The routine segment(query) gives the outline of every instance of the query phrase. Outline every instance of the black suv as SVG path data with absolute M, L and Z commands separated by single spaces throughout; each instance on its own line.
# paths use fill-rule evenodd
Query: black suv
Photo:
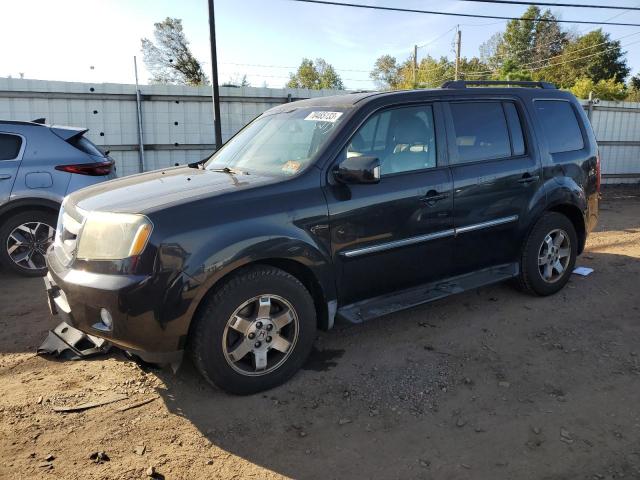
M 56 239 L 47 256 L 49 274 L 45 279 L 52 311 L 66 314 L 71 324 L 89 334 L 100 336 L 152 363 L 177 363 L 188 349 L 198 369 L 209 381 L 232 393 L 248 394 L 282 384 L 300 368 L 312 348 L 317 328 L 330 329 L 336 318 L 356 323 L 486 284 L 512 279 L 523 289 L 537 295 L 550 295 L 564 287 L 597 219 L 600 171 L 597 145 L 586 115 L 574 96 L 545 83 L 519 83 L 518 88 L 468 88 L 471 82 L 452 82 L 433 90 L 363 93 L 313 99 L 280 105 L 259 116 L 209 159 L 195 164 L 137 175 L 100 184 L 67 196 L 60 214 Z

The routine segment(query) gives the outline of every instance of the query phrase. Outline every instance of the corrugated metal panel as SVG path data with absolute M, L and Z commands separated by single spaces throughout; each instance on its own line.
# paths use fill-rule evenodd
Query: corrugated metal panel
M 43 116 L 51 123 L 89 127 L 88 137 L 97 144 L 112 149 L 112 155 L 117 163 L 119 175 L 138 173 L 138 136 L 134 85 L 118 84 L 96 84 L 0 78 L 0 119 L 29 120 Z M 144 139 L 145 145 L 163 147 L 159 150 L 150 149 L 145 152 L 146 168 L 153 169 L 195 161 L 210 154 L 211 150 L 197 147 L 214 144 L 214 134 L 210 88 L 167 85 L 141 85 Z M 593 107 L 591 122 L 597 139 L 601 143 L 602 171 L 605 183 L 637 182 L 640 178 L 640 103 L 602 101 Z M 286 102 L 289 95 L 294 99 L 345 93 L 338 91 L 319 91 L 304 89 L 276 89 L 245 87 L 239 88 L 221 87 L 221 122 L 223 141 L 227 140 L 241 128 L 262 112 L 280 103 Z M 607 175 L 625 175 L 627 178 L 611 177 Z M 637 178 L 628 177 L 637 173 Z
M 45 117 L 48 123 L 82 126 L 90 129 L 87 135 L 96 144 L 112 150 L 111 156 L 115 159 L 119 176 L 138 173 L 138 133 L 134 85 L 118 84 L 97 84 L 0 78 L 0 119 L 24 120 Z M 198 149 L 197 145 L 214 145 L 214 134 L 210 87 L 195 87 L 168 85 L 141 85 L 144 141 L 145 145 L 162 146 L 162 150 L 148 149 L 145 153 L 145 163 L 148 170 L 193 162 L 211 154 L 211 149 Z M 227 140 L 251 120 L 271 107 L 287 101 L 289 95 L 294 99 L 345 93 L 338 91 L 319 91 L 304 89 L 276 89 L 244 87 L 240 88 L 220 87 L 222 140 Z
M 640 103 L 626 102 L 601 101 L 593 106 L 591 121 L 592 127 L 599 143 L 602 165 L 603 183 L 637 183 L 640 179 Z M 584 101 L 583 105 L 588 109 L 588 102 Z M 623 174 L 626 178 L 621 177 Z

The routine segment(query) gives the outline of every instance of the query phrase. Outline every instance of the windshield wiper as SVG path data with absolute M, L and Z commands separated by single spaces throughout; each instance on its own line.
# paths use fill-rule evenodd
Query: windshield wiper
M 209 171 L 220 172 L 229 174 L 242 175 L 249 175 L 249 173 L 248 172 L 230 168 L 225 166 L 226 167 L 218 168 L 210 168 Z
M 204 169 L 204 163 L 209 159 L 203 159 L 196 162 L 190 163 L 188 165 L 189 168 Z

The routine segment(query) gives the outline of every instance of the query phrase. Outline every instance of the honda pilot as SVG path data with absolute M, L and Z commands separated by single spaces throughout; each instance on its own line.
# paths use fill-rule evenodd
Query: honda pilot
M 208 159 L 194 164 L 136 175 L 89 187 L 67 196 L 60 212 L 55 240 L 47 255 L 49 274 L 44 278 L 52 309 L 81 331 L 103 338 L 149 362 L 177 364 L 186 350 L 206 380 L 234 394 L 250 394 L 284 383 L 305 363 L 319 329 L 330 329 L 336 320 L 358 323 L 484 285 L 509 280 L 531 294 L 544 296 L 556 293 L 566 284 L 598 216 L 600 164 L 596 142 L 586 114 L 574 96 L 543 82 L 478 82 L 486 88 L 472 88 L 472 82 L 451 82 L 436 90 L 358 93 L 317 98 L 280 105 L 260 115 Z

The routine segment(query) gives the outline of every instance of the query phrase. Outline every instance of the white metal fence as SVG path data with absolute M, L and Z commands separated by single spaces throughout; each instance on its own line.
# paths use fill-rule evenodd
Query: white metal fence
M 96 84 L 0 78 L 0 119 L 27 120 L 43 117 L 50 123 L 89 127 L 88 137 L 97 144 L 111 151 L 111 156 L 116 160 L 119 176 L 140 172 L 139 145 L 135 86 L 124 84 Z M 210 87 L 189 87 L 169 85 L 142 85 L 141 91 L 142 129 L 146 171 L 199 160 L 212 152 L 214 148 L 211 95 Z M 640 181 L 640 103 L 618 102 L 603 102 L 589 106 L 585 100 L 583 104 L 588 111 L 600 145 L 604 183 L 635 183 Z M 222 140 L 227 139 L 260 113 L 275 105 L 299 99 L 343 93 L 339 91 L 323 90 L 220 87 Z

